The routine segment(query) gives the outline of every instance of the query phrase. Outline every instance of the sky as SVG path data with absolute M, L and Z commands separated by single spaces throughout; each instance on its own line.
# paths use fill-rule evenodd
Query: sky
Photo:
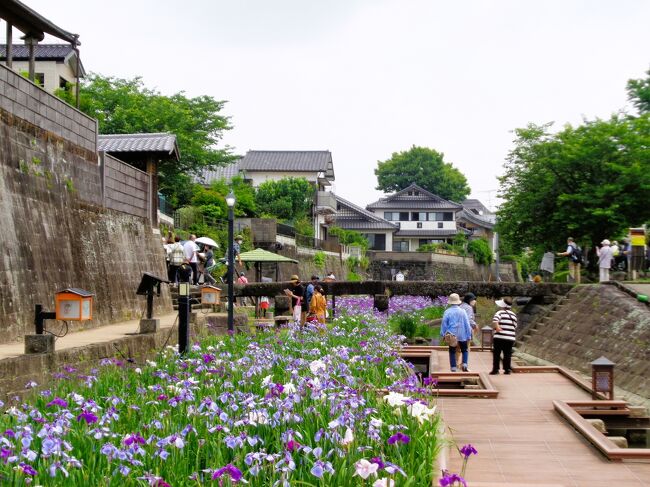
M 364 206 L 380 197 L 374 172 L 378 162 L 416 145 L 437 149 L 466 176 L 474 196 L 491 207 L 497 204 L 498 180 L 514 137 L 514 129 L 530 123 L 554 122 L 556 128 L 630 109 L 624 88 L 629 78 L 641 78 L 650 66 L 650 2 L 643 0 L 455 0 L 185 0 L 111 0 L 21 0 L 62 28 L 80 35 L 82 60 L 87 71 L 125 78 L 141 76 L 146 84 L 170 95 L 182 90 L 189 96 L 209 95 L 228 102 L 223 112 L 230 117 L 233 128 L 222 139 L 238 155 L 250 150 L 331 150 L 336 178 L 333 189 L 343 197 Z

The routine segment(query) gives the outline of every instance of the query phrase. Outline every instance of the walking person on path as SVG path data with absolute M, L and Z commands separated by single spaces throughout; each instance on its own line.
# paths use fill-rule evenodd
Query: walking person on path
M 316 285 L 311 299 L 309 310 L 309 314 L 315 316 L 317 320 L 320 324 L 325 324 L 325 316 L 327 304 L 326 299 L 324 295 L 324 291 L 321 285 Z
M 511 365 L 512 349 L 514 345 L 516 337 L 516 331 L 518 323 L 516 314 L 511 309 L 513 301 L 511 297 L 504 297 L 494 303 L 501 309 L 496 312 L 493 318 L 493 327 L 495 331 L 493 338 L 493 366 L 490 375 L 494 375 L 499 374 L 499 369 L 501 358 L 501 354 L 503 354 L 503 370 L 506 375 L 511 374 Z
M 468 357 L 471 347 L 472 338 L 476 332 L 478 328 L 477 324 L 475 320 L 474 309 L 475 304 L 476 306 L 476 297 L 473 293 L 469 292 L 463 296 L 463 301 L 460 305 L 460 308 L 464 310 L 467 314 L 472 331 L 471 336 L 468 342 L 467 351 Z M 456 346 L 456 360 L 457 364 L 461 359 L 462 353 L 460 346 Z
M 199 276 L 198 269 L 198 253 L 199 249 L 197 244 L 195 243 L 196 235 L 191 235 L 189 240 L 186 241 L 183 246 L 184 246 L 186 261 L 192 269 L 192 280 L 194 285 L 198 285 Z
M 183 245 L 180 242 L 180 237 L 175 235 L 174 242 L 170 249 L 170 262 L 168 272 L 168 280 L 174 285 L 178 283 L 178 271 L 180 267 L 185 261 L 185 254 Z
M 601 247 L 597 249 L 598 260 L 599 270 L 599 282 L 605 282 L 609 281 L 609 272 L 612 265 L 612 261 L 614 257 L 612 248 L 610 247 L 610 243 L 608 239 L 606 239 L 601 242 Z
M 471 326 L 466 312 L 460 308 L 461 300 L 458 294 L 452 292 L 448 299 L 449 308 L 445 310 L 443 315 L 440 333 L 447 343 L 449 351 L 450 368 L 452 372 L 457 372 L 456 346 L 460 347 L 462 356 L 461 370 L 468 371 L 468 343 L 471 338 Z M 453 345 L 447 341 L 446 335 L 448 334 L 457 340 L 457 344 Z
M 556 256 L 566 256 L 569 260 L 568 266 L 569 268 L 569 279 L 578 284 L 580 284 L 581 278 L 580 270 L 581 266 L 581 250 L 574 241 L 572 237 L 567 238 L 567 250 L 564 252 L 558 252 Z

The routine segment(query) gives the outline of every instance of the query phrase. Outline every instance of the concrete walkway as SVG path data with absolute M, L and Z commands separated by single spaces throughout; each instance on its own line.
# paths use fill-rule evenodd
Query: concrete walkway
M 124 337 L 128 335 L 138 333 L 139 327 L 139 318 L 133 320 L 122 322 L 82 331 L 71 333 L 61 338 L 57 338 L 55 346 L 56 350 L 60 350 L 79 347 L 104 342 L 110 342 Z M 18 342 L 6 344 L 0 344 L 0 360 L 7 358 L 19 356 L 24 354 L 24 343 Z M 161 329 L 171 328 L 178 317 L 178 313 L 170 313 L 170 314 L 159 316 Z M 53 330 L 58 331 L 56 324 Z
M 650 296 L 650 283 L 638 283 L 626 282 L 622 282 L 624 285 L 634 290 L 638 293 L 640 294 L 644 294 Z
M 556 413 L 552 405 L 552 400 L 589 400 L 591 396 L 558 373 L 523 373 L 518 374 L 490 376 L 493 384 L 500 392 L 496 399 L 439 398 L 438 405 L 448 428 L 448 433 L 460 448 L 469 442 L 477 448 L 479 454 L 470 458 L 466 475 L 470 487 L 504 486 L 548 486 L 609 487 L 621 485 L 650 486 L 650 463 L 615 463 L 609 461 Z M 491 367 L 491 352 L 472 352 L 470 356 L 470 369 L 475 372 L 489 371 Z M 459 454 L 452 450 L 448 465 L 451 472 L 459 472 L 462 464 Z M 438 362 L 443 371 L 448 371 L 448 353 L 439 351 Z

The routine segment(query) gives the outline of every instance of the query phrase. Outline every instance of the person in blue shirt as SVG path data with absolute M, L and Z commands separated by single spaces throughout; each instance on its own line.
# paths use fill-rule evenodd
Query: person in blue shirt
M 472 334 L 470 323 L 466 312 L 460 306 L 461 300 L 458 294 L 454 293 L 449 295 L 448 302 L 450 306 L 443 315 L 440 333 L 443 338 L 445 334 L 450 333 L 456 337 L 458 341 L 458 347 L 460 347 L 462 356 L 462 362 L 461 367 L 463 371 L 468 371 L 468 344 Z M 452 372 L 457 372 L 456 347 L 449 346 L 449 353 L 450 367 Z

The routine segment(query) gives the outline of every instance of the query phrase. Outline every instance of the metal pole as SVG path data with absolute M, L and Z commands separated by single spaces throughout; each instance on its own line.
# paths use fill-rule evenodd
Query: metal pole
M 234 291 L 233 287 L 234 285 L 233 281 L 234 261 L 234 215 L 233 208 L 229 206 L 228 221 L 228 234 L 229 242 L 228 265 L 228 273 L 227 277 L 228 283 L 228 318 L 227 316 L 228 331 L 234 332 Z
M 501 281 L 500 274 L 500 262 L 499 241 L 499 234 L 495 232 L 495 247 L 496 259 L 495 263 L 496 271 L 496 281 L 499 282 Z
M 36 303 L 35 308 L 35 328 L 36 334 L 40 335 L 44 333 L 44 322 L 42 314 L 42 305 Z
M 179 337 L 178 341 L 179 349 L 179 353 L 183 355 L 187 352 L 189 341 L 189 329 L 190 311 L 191 309 L 189 291 L 190 286 L 189 283 L 180 283 L 179 286 L 178 307 L 179 313 Z

